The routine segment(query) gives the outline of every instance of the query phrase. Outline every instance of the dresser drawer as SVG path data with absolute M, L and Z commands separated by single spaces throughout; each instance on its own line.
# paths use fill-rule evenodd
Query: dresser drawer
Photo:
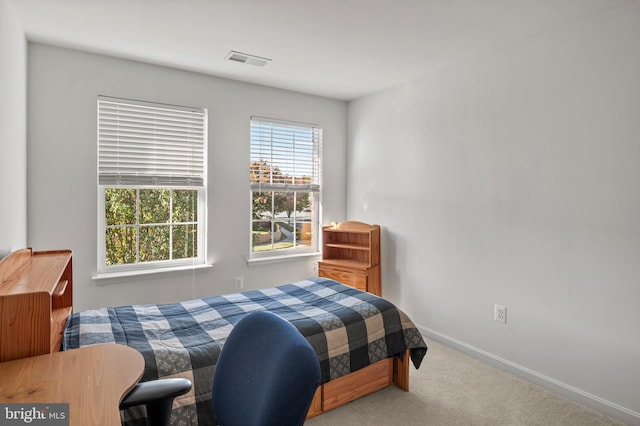
M 357 273 L 328 269 L 320 267 L 318 271 L 319 278 L 320 277 L 328 278 L 356 288 L 363 291 L 367 291 L 367 276 L 363 274 L 357 274 Z

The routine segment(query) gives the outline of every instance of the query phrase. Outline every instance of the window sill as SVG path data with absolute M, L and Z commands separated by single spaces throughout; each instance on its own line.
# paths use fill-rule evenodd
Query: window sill
M 173 266 L 161 268 L 145 269 L 132 270 L 112 272 L 102 273 L 98 273 L 91 278 L 98 284 L 102 284 L 114 280 L 119 280 L 123 278 L 146 276 L 151 275 L 173 273 L 177 272 L 201 270 L 210 268 L 214 265 L 208 264 L 198 264 L 194 265 Z
M 267 256 L 251 258 L 247 258 L 246 261 L 248 265 L 257 264 L 288 261 L 302 260 L 306 260 L 310 258 L 320 258 L 323 253 L 317 252 L 311 252 L 309 253 L 304 253 L 292 255 L 272 256 Z

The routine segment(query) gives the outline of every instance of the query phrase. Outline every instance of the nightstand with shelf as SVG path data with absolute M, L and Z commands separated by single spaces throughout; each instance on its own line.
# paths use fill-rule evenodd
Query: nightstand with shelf
M 380 225 L 371 225 L 360 222 L 350 222 L 334 223 L 323 228 L 322 259 L 318 265 L 318 276 L 329 278 L 368 292 L 381 296 L 380 251 Z

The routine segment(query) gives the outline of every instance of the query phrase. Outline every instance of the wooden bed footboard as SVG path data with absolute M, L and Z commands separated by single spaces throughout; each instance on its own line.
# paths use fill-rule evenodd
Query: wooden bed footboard
M 346 404 L 356 399 L 370 394 L 390 385 L 394 384 L 403 390 L 409 392 L 409 361 L 410 357 L 409 350 L 406 350 L 403 357 L 394 357 L 385 359 L 352 373 L 321 385 L 317 390 L 306 418 L 313 417 Z

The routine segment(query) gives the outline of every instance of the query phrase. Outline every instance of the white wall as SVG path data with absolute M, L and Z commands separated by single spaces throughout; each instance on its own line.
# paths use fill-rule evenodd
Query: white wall
M 349 103 L 347 217 L 383 226 L 383 294 L 404 308 L 425 333 L 520 370 L 608 412 L 640 424 L 640 134 L 640 2 L 629 2 L 624 6 L 539 34 L 514 47 L 475 58 L 395 88 Z M 493 306 L 497 303 L 508 307 L 508 325 L 493 322 Z
M 0 197 L 0 258 L 17 249 L 24 248 L 26 244 L 27 232 L 26 214 L 27 208 L 27 189 L 26 128 L 27 124 L 26 103 L 26 59 L 27 43 L 21 25 L 10 0 L 0 0 Z
M 325 164 L 323 209 L 326 221 L 344 219 L 346 198 L 346 103 L 328 99 L 254 85 L 168 68 L 37 44 L 29 43 L 28 76 L 28 156 L 29 174 L 28 197 L 28 242 L 37 250 L 67 248 L 74 250 L 74 309 L 79 310 L 97 306 L 109 306 L 133 303 L 162 303 L 235 291 L 234 277 L 243 275 L 245 289 L 261 288 L 315 276 L 315 260 L 301 260 L 248 266 L 250 203 L 248 178 L 249 172 L 249 118 L 254 115 L 321 124 L 324 129 Z M 97 198 L 96 177 L 96 101 L 98 95 L 104 95 L 207 108 L 209 116 L 208 258 L 214 266 L 207 271 L 180 273 L 98 285 L 90 278 L 96 271 Z

